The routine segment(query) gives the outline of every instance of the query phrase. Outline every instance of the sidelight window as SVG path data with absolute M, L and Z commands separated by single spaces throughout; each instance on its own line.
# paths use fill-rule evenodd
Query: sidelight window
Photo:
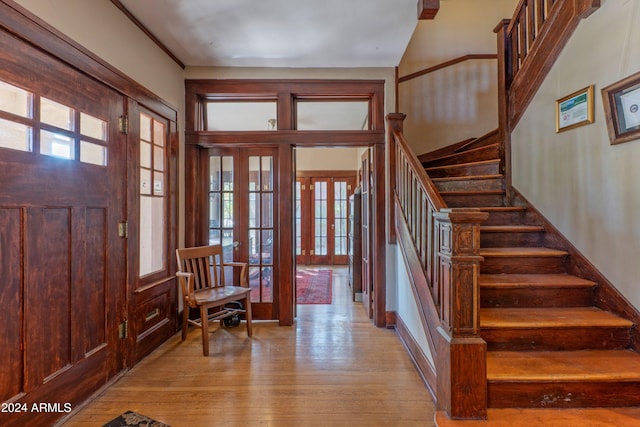
M 164 122 L 159 121 L 147 114 L 140 113 L 140 190 L 140 277 L 165 269 L 166 257 L 166 215 L 167 201 L 165 161 L 166 153 L 166 126 Z

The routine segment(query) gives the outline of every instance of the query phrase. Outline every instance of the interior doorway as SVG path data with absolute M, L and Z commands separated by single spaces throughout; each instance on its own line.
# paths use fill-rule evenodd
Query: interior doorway
M 321 287 L 330 286 L 325 283 L 328 275 L 330 282 L 332 272 L 336 267 L 348 271 L 350 247 L 354 243 L 350 241 L 352 208 L 349 202 L 358 185 L 362 153 L 369 150 L 365 147 L 335 148 L 304 148 L 298 147 L 295 151 L 295 223 L 296 299 L 296 304 L 306 304 L 308 294 L 323 294 Z M 352 279 L 341 282 L 352 286 Z M 308 289 L 316 285 L 318 289 Z

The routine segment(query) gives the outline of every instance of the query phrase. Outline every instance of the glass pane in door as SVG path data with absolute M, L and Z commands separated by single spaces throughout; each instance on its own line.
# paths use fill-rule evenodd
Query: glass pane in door
M 336 181 L 334 184 L 334 255 L 347 255 L 347 222 L 348 218 L 347 207 L 348 203 L 347 182 L 343 181 Z
M 327 185 L 327 181 L 316 181 L 314 184 L 314 252 L 315 256 L 328 255 L 328 234 L 327 230 L 328 226 L 328 211 L 327 207 L 328 203 Z
M 273 302 L 273 290 L 272 286 L 273 272 L 273 236 L 274 222 L 273 160 L 272 156 L 249 156 L 248 161 L 249 166 L 248 175 L 248 211 L 249 219 L 248 224 L 249 280 L 252 291 L 251 296 L 252 302 Z
M 223 257 L 225 261 L 230 261 L 234 260 L 233 247 L 234 238 L 233 229 L 234 223 L 233 218 L 234 188 L 233 181 L 234 171 L 233 156 L 210 156 L 209 167 L 210 171 L 209 178 L 209 244 L 221 244 L 223 247 Z
M 295 246 L 296 256 L 302 255 L 302 233 L 301 229 L 302 225 L 302 183 L 297 179 L 295 186 L 295 230 L 296 242 Z

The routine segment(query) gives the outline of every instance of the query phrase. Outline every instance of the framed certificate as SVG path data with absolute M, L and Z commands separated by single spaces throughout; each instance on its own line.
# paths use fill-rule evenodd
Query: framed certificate
M 560 132 L 575 128 L 586 124 L 593 123 L 594 119 L 593 95 L 595 86 L 591 85 L 556 101 L 556 132 Z
M 602 89 L 603 102 L 606 115 L 607 115 L 607 126 L 611 144 L 616 144 L 640 138 L 640 72 Z

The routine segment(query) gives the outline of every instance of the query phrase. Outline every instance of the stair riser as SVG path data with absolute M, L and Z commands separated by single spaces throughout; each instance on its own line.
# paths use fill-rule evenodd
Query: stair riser
M 428 167 L 432 167 L 466 163 L 497 159 L 499 158 L 499 150 L 497 144 L 469 151 L 465 151 L 439 159 L 431 160 L 423 163 L 423 166 Z
M 496 257 L 486 256 L 484 260 L 481 264 L 481 273 L 486 274 L 530 274 L 528 273 L 545 274 L 564 273 L 565 257 Z
M 504 308 L 509 307 L 519 308 L 540 307 L 587 307 L 593 305 L 593 288 L 513 288 L 487 288 L 481 287 L 481 307 L 500 307 Z
M 531 246 L 542 246 L 544 234 L 544 232 L 526 232 L 518 233 L 510 232 L 506 233 L 498 232 L 481 232 L 481 247 L 486 248 L 508 247 Z
M 428 175 L 433 178 L 446 177 L 476 176 L 479 175 L 490 175 L 499 173 L 499 162 L 490 162 L 492 163 L 487 163 L 471 165 L 465 165 L 427 170 Z
M 515 225 L 513 224 L 522 225 L 539 225 L 536 220 L 533 214 L 526 211 L 490 211 L 489 216 L 486 221 L 481 224 L 483 225 Z
M 473 207 L 496 206 L 504 206 L 504 195 L 443 195 L 443 198 L 447 204 L 448 207 Z
M 563 351 L 597 349 L 623 349 L 628 347 L 630 342 L 630 328 L 616 328 L 570 327 L 564 328 L 499 329 L 482 329 L 481 336 L 487 343 L 487 350 L 492 351 Z
M 503 190 L 503 182 L 502 178 L 492 178 L 490 179 L 476 179 L 466 180 L 444 181 L 439 181 L 435 183 L 439 191 L 470 191 L 493 190 Z
M 532 408 L 561 408 L 584 407 L 603 407 L 636 406 L 640 405 L 640 382 L 635 381 L 629 382 L 600 382 L 596 381 L 551 383 L 545 382 L 496 382 L 489 380 L 488 385 L 488 407 L 495 408 L 523 407 Z

